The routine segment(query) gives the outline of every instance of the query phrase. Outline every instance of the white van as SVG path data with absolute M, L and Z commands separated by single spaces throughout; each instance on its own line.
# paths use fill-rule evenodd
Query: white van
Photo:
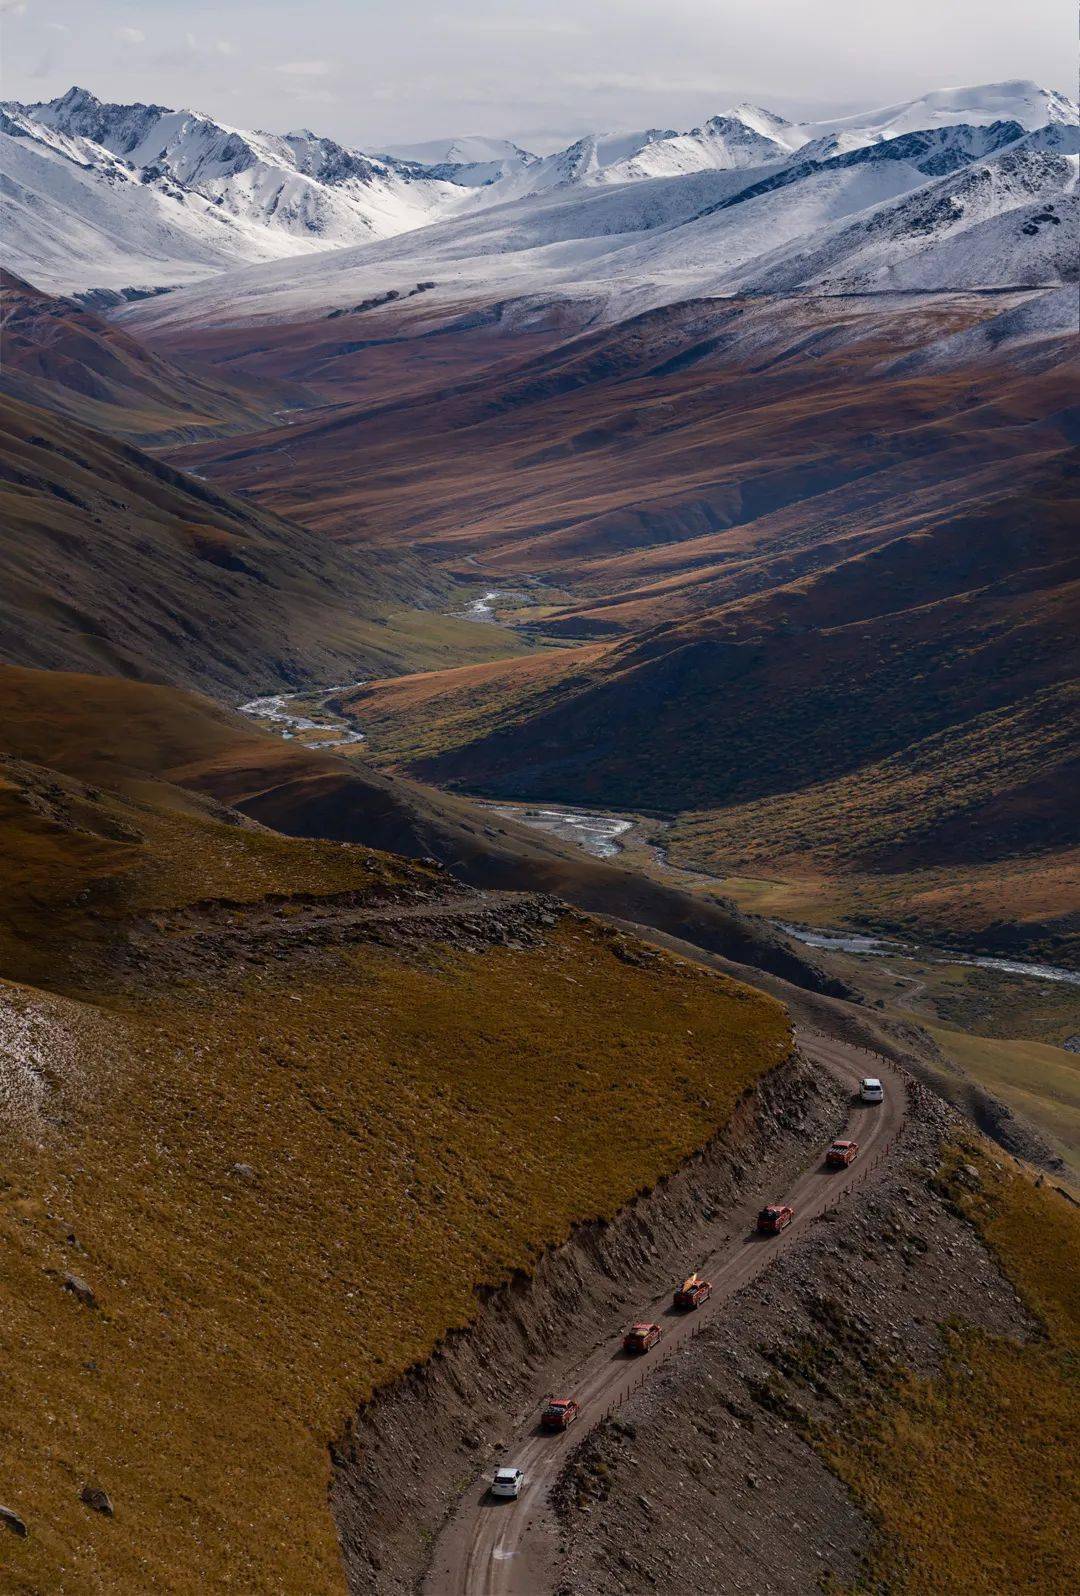
M 860 1100 L 867 1104 L 881 1104 L 884 1099 L 884 1091 L 880 1079 L 871 1077 L 862 1079 L 860 1087 Z

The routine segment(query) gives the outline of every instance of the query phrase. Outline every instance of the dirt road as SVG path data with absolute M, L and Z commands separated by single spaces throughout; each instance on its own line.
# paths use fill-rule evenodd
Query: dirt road
M 870 1179 L 902 1131 L 907 1097 L 902 1080 L 889 1063 L 854 1046 L 816 1035 L 799 1034 L 799 1043 L 806 1057 L 835 1074 L 854 1090 L 847 1132 L 861 1146 L 858 1160 L 846 1171 L 826 1171 L 823 1148 L 817 1149 L 800 1176 L 784 1192 L 762 1190 L 752 1205 L 716 1220 L 716 1250 L 686 1260 L 686 1274 L 696 1267 L 715 1285 L 711 1301 L 694 1313 L 676 1314 L 669 1295 L 641 1305 L 635 1317 L 658 1322 L 665 1328 L 662 1344 L 644 1357 L 628 1358 L 620 1348 L 625 1322 L 612 1323 L 609 1339 L 586 1359 L 566 1369 L 559 1395 L 574 1395 L 582 1405 L 582 1417 L 564 1436 L 540 1433 L 536 1422 L 546 1391 L 537 1391 L 531 1417 L 513 1436 L 498 1463 L 523 1469 L 527 1481 L 518 1500 L 497 1501 L 486 1493 L 491 1466 L 467 1488 L 436 1541 L 423 1588 L 425 1596 L 548 1596 L 557 1580 L 557 1526 L 547 1497 L 570 1448 L 607 1414 L 626 1392 L 649 1375 L 708 1319 L 716 1315 L 742 1286 L 785 1254 L 843 1191 Z M 789 1201 L 796 1209 L 795 1221 L 779 1237 L 759 1236 L 752 1227 L 758 1207 L 771 1200 Z M 885 1104 L 875 1107 L 861 1106 L 853 1098 L 859 1079 L 876 1073 L 885 1084 Z

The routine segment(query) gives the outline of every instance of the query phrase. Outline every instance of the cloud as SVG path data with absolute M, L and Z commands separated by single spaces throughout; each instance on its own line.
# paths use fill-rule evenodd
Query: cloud
M 235 47 L 230 41 L 222 38 L 206 41 L 200 39 L 193 33 L 189 31 L 185 34 L 186 52 L 192 61 L 204 55 L 216 55 L 224 57 L 232 56 L 235 52 Z
M 488 37 L 557 38 L 561 37 L 578 38 L 584 36 L 586 29 L 578 22 L 566 19 L 517 16 L 496 17 L 486 14 L 482 17 L 472 19 L 456 16 L 451 20 L 454 33 L 467 33 Z
M 331 91 L 321 86 L 313 86 L 306 82 L 286 82 L 278 87 L 277 94 L 286 99 L 299 101 L 313 105 L 329 105 L 338 103 L 338 96 Z
M 277 66 L 277 71 L 288 76 L 307 78 L 323 77 L 329 75 L 331 68 L 327 62 L 319 60 L 310 61 L 296 61 L 281 63 Z
M 72 31 L 67 24 L 59 22 L 49 22 L 45 25 L 49 31 L 65 35 L 69 35 Z
M 0 0 L 0 14 L 15 16 L 20 16 L 24 15 L 27 9 L 26 0 Z
M 128 26 L 122 26 L 114 29 L 114 37 L 121 43 L 136 45 L 144 43 L 146 36 L 143 30 Z

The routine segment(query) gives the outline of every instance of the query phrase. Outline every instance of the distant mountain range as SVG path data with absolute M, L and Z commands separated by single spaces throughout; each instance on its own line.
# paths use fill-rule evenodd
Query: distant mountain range
M 688 131 L 666 129 L 588 136 L 545 158 L 502 139 L 456 138 L 365 154 L 304 129 L 281 135 L 232 128 L 190 110 L 104 103 L 79 87 L 50 102 L 0 107 L 4 185 L 1 215 L 5 264 L 40 287 L 62 292 L 127 298 L 233 273 L 237 267 L 280 262 L 263 280 L 271 296 L 287 278 L 306 302 L 335 308 L 432 279 L 456 292 L 488 292 L 492 277 L 510 276 L 524 292 L 617 297 L 625 309 L 693 293 L 812 285 L 927 287 L 1068 280 L 1076 185 L 1077 109 L 1060 94 L 1022 81 L 932 92 L 920 99 L 830 121 L 797 124 L 758 107 L 743 104 Z

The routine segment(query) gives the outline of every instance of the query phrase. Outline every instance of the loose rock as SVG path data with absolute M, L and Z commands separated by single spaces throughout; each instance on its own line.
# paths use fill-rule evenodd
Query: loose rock
M 89 1308 L 98 1308 L 98 1302 L 92 1289 L 82 1277 L 69 1273 L 64 1276 L 62 1283 L 63 1287 L 77 1297 L 79 1301 Z
M 82 1489 L 80 1496 L 81 1501 L 93 1510 L 106 1516 L 110 1517 L 114 1516 L 114 1509 L 110 1497 L 101 1487 L 85 1484 Z

